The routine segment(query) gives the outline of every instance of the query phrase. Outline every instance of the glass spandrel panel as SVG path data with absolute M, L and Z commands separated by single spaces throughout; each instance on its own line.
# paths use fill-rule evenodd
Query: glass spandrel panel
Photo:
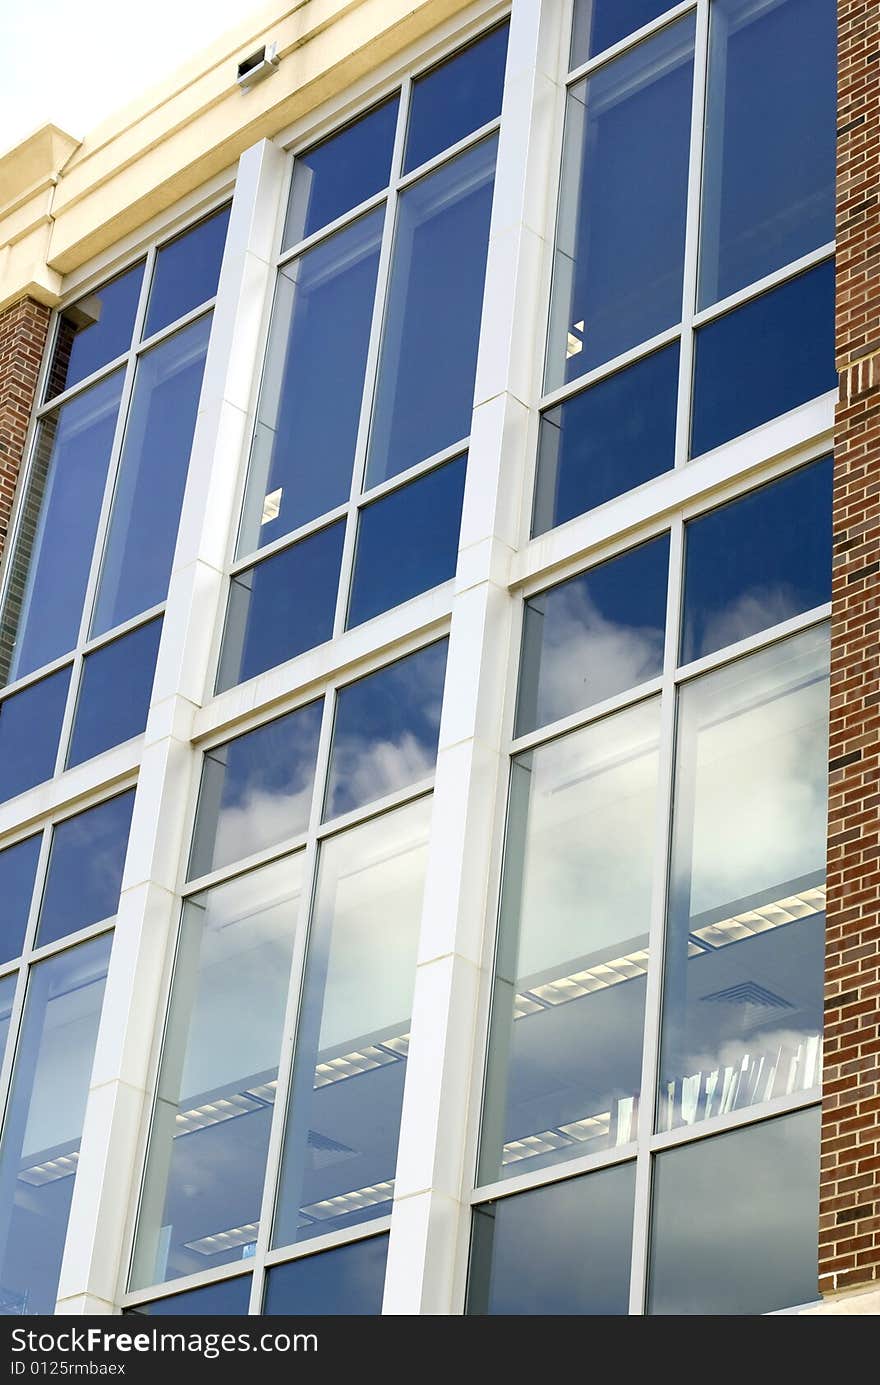
M 635 32 L 672 7 L 672 0 L 575 0 L 570 65 L 571 71 Z
M 214 297 L 217 290 L 231 208 L 227 206 L 200 222 L 160 248 L 157 253 L 143 337 L 149 337 Z
M 499 116 L 501 109 L 509 26 L 503 23 L 413 82 L 404 166 L 404 172 L 411 171 Z
M 76 1173 L 85 1111 L 112 939 L 106 934 L 31 967 L 0 1151 L 0 1303 L 5 1314 L 53 1315 Z
M 679 702 L 672 863 L 669 895 L 657 1128 L 662 1131 L 690 1125 L 813 1088 L 820 1083 L 823 1000 L 829 690 L 827 630 L 823 627 L 797 636 L 684 685 Z
M 758 1315 L 813 1302 L 818 1298 L 817 1231 L 819 1208 L 819 1109 L 811 1109 L 660 1153 L 655 1162 L 649 1281 L 648 1312 L 657 1315 Z
M 127 351 L 131 344 L 144 269 L 144 260 L 82 298 L 60 313 L 46 396 L 51 398 L 83 380 Z
M 698 307 L 704 308 L 834 239 L 837 13 L 833 0 L 774 0 L 756 5 L 755 0 L 713 0 L 711 7 L 706 139 L 704 160 Z
M 211 323 L 210 313 L 142 356 L 138 362 L 104 555 L 91 634 L 99 635 L 161 603 L 166 599 L 190 458 Z
M 146 728 L 163 621 L 157 618 L 87 655 L 84 661 L 67 762 L 71 767 L 142 734 Z
M 493 189 L 497 137 L 493 135 L 404 190 L 399 199 L 393 257 L 369 447 L 366 486 L 374 486 L 468 437 L 470 430 Z
M 218 693 L 328 640 L 332 636 L 344 536 L 345 522 L 337 522 L 307 537 L 232 577 L 217 685 Z
M 37 936 L 37 947 L 53 942 L 80 929 L 116 916 L 134 801 L 134 789 L 60 822 L 53 827 L 47 877 L 40 909 Z
M 337 699 L 324 818 L 331 818 L 353 810 L 433 774 L 436 761 L 448 643 L 443 639 L 339 690 Z
M 833 459 L 829 457 L 768 483 L 688 523 L 685 529 L 685 578 L 681 662 L 685 664 L 831 600 Z
M 251 552 L 342 504 L 349 499 L 362 398 L 384 215 L 381 208 L 324 241 L 279 271 L 252 451 L 247 493 L 238 548 L 240 554 Z
M 315 1255 L 303 1257 L 268 1270 L 263 1315 L 328 1316 L 377 1316 L 381 1313 L 388 1246 L 388 1236 L 375 1236 Z
M 307 830 L 309 820 L 323 704 L 320 699 L 205 752 L 191 858 L 188 875 L 191 880 Z
M 525 604 L 517 709 L 516 734 L 520 736 L 660 675 L 662 669 L 666 616 L 669 539 L 668 533 L 529 598 Z
M 480 1155 L 480 1183 L 491 1183 L 635 1140 L 640 1088 L 658 773 L 659 699 L 652 699 L 514 759 L 510 793 L 500 925 Z
M 188 899 L 184 908 L 140 1210 L 131 1287 L 140 1288 L 249 1258 L 256 1242 L 293 947 L 301 917 L 303 854 L 298 853 Z
M 251 1285 L 250 1274 L 217 1281 L 200 1288 L 181 1293 L 168 1295 L 162 1298 L 123 1311 L 123 1316 L 243 1316 L 248 1314 Z
M 121 394 L 123 373 L 119 371 L 40 421 L 0 618 L 0 680 L 6 683 L 26 675 L 76 647 Z
M 834 263 L 829 260 L 696 330 L 690 455 L 698 456 L 839 386 L 834 357 Z
M 293 1078 L 272 1244 L 290 1244 L 389 1214 L 393 1192 L 429 834 L 431 798 L 425 798 L 326 840 L 321 847 L 304 991 L 300 1011 Z
M 13 797 L 52 777 L 56 761 L 70 679 L 70 668 L 66 667 L 0 702 L 0 802 Z
M 421 476 L 360 509 L 354 567 L 347 622 L 349 629 L 454 577 L 456 569 L 467 460 L 464 455 Z
M 674 467 L 679 354 L 679 344 L 675 343 L 606 378 L 544 413 L 541 417 L 538 466 L 532 534 L 537 535 L 612 499 Z
M 681 315 L 692 91 L 695 18 L 690 14 L 569 89 L 554 267 L 545 388 L 551 390 L 680 322 Z
M 475 1208 L 473 1221 L 467 1315 L 544 1316 L 593 1315 L 614 1316 L 628 1313 L 635 1174 L 635 1166 L 632 1162 L 574 1179 L 570 1179 Z
M 42 838 L 42 834 L 38 833 L 3 850 L 0 854 L 0 962 L 10 961 L 21 954 L 29 916 Z M 2 1058 L 2 1044 L 0 1044 L 0 1058 Z
M 282 248 L 289 248 L 385 188 L 389 182 L 399 100 L 396 94 L 303 154 L 296 156 Z

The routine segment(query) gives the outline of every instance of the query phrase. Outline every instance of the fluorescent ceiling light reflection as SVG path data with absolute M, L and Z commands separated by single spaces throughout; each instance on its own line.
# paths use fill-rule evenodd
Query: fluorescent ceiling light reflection
M 230 1229 L 189 1242 L 185 1243 L 187 1248 L 201 1255 L 210 1256 L 253 1243 L 257 1238 L 259 1223 L 252 1223 Z
M 606 1140 L 610 1133 L 611 1112 L 607 1111 L 582 1118 L 574 1122 L 513 1140 L 505 1144 L 502 1155 L 502 1165 L 505 1166 L 575 1144 L 583 1144 L 599 1139 Z
M 714 948 L 718 948 L 773 929 L 786 924 L 824 912 L 826 905 L 826 888 L 824 884 L 743 912 L 726 919 L 692 930 L 692 936 Z
M 280 512 L 281 503 L 283 494 L 283 488 L 278 488 L 265 496 L 263 503 L 261 519 L 261 525 L 268 523 L 277 518 Z
M 243 1093 L 234 1093 L 230 1095 L 176 1114 L 175 1119 L 176 1128 L 174 1133 L 175 1137 L 225 1122 L 252 1111 L 263 1109 L 264 1103 Z
M 319 1221 L 326 1220 L 368 1208 L 392 1200 L 395 1180 L 389 1180 L 384 1182 L 335 1196 L 301 1208 L 302 1214 Z
M 77 1168 L 79 1155 L 78 1150 L 66 1155 L 62 1155 L 21 1171 L 18 1175 L 19 1180 L 31 1186 L 39 1187 L 51 1182 L 73 1175 Z

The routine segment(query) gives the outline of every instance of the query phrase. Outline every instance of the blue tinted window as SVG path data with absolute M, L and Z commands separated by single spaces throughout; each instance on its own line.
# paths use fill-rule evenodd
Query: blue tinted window
M 691 455 L 699 455 L 835 387 L 838 383 L 834 355 L 834 264 L 829 261 L 701 328 L 696 334 Z
M 497 138 L 493 137 L 470 149 L 404 191 L 400 200 L 367 468 L 367 486 L 373 486 L 467 437 L 470 430 L 492 197 Z
M 684 617 L 681 660 L 684 664 L 831 600 L 832 494 L 832 461 L 830 457 L 772 482 L 689 523 L 686 528 Z
M 332 634 L 345 524 L 337 522 L 233 577 L 217 687 L 219 692 L 279 664 L 329 639 Z
M 143 733 L 146 726 L 162 624 L 160 618 L 134 630 L 87 656 L 84 662 L 67 766 L 75 765 Z
M 503 24 L 414 82 L 412 92 L 404 172 L 412 170 L 500 115 L 501 109 L 509 25 Z
M 115 428 L 123 375 L 121 371 L 78 396 L 40 424 L 28 482 L 0 627 L 0 673 L 10 680 L 24 676 L 72 649 L 77 641 Z
M 432 774 L 436 760 L 447 651 L 446 640 L 432 645 L 346 687 L 338 693 L 324 818 L 338 816 Z
M 85 297 L 60 314 L 47 394 L 48 398 L 74 385 L 128 350 L 131 342 L 144 267 L 143 261 Z
M 455 576 L 466 467 L 466 457 L 460 457 L 361 509 L 356 554 L 347 625 L 354 626 Z
M 628 1313 L 635 1165 L 630 1163 L 579 1178 L 564 1181 L 475 1209 L 467 1308 L 469 1315 L 624 1315 Z
M 757 6 L 750 0 L 712 0 L 706 143 L 703 182 L 699 307 L 705 307 L 835 238 L 836 7 L 832 0 L 779 0 Z
M 57 940 L 84 927 L 114 917 L 117 911 L 134 799 L 133 790 L 57 824 L 53 829 L 47 878 L 40 911 L 37 940 L 40 946 Z
M 284 237 L 284 248 L 288 248 L 380 191 L 389 183 L 399 99 L 396 95 L 308 151 L 296 157 Z
M 569 89 L 559 217 L 557 227 L 546 387 L 552 389 L 679 323 L 681 312 L 693 75 L 694 16 L 689 15 Z
M 305 1257 L 269 1270 L 263 1313 L 267 1315 L 326 1316 L 381 1315 L 388 1244 L 387 1235 L 359 1241 L 318 1255 Z
M 320 700 L 205 752 L 189 877 L 194 878 L 235 861 L 305 830 L 309 819 L 323 704 Z
M 229 219 L 229 207 L 225 207 L 161 248 L 158 252 L 150 294 L 144 337 L 148 337 L 210 299 L 216 294 Z
M 570 68 L 574 69 L 590 58 L 603 51 L 642 27 L 671 7 L 672 0 L 575 0 Z
M 20 955 L 27 925 L 41 842 L 41 834 L 37 834 L 0 852 L 0 962 L 6 962 Z
M 0 703 L 0 801 L 12 797 L 53 776 L 70 678 L 70 668 L 67 667 L 12 696 Z
M 663 656 L 669 547 L 668 534 L 652 541 L 531 598 L 526 603 L 518 699 L 517 731 L 519 735 L 578 711 L 661 674 Z
M 538 535 L 664 472 L 674 465 L 679 351 L 677 343 L 588 388 L 542 416 L 533 533 Z
M 103 562 L 92 634 L 101 634 L 166 600 L 190 456 L 211 324 L 209 314 L 139 358 Z
M 319 244 L 279 273 L 265 370 L 262 383 L 239 551 L 249 553 L 348 500 L 361 407 L 384 214 L 380 209 Z
M 247 1316 L 251 1287 L 251 1275 L 245 1275 L 212 1283 L 201 1288 L 170 1296 L 126 1310 L 124 1315 L 153 1316 Z
M 817 1299 L 817 1231 L 819 1175 L 819 1109 L 811 1109 L 659 1154 L 655 1162 L 649 1284 L 648 1313 L 664 1315 L 759 1315 Z

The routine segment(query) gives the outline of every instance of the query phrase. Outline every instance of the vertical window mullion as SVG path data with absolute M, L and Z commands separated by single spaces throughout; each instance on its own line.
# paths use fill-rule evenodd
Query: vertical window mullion
M 671 531 L 663 680 L 651 916 L 649 936 L 649 968 L 646 993 L 641 1087 L 637 1131 L 638 1146 L 634 1212 L 632 1265 L 630 1287 L 630 1314 L 643 1314 L 646 1300 L 652 1175 L 650 1141 L 653 1131 L 658 1069 L 667 890 L 671 842 L 676 706 L 675 671 L 678 651 L 683 573 L 684 528 L 680 517 L 673 522 Z
M 708 58 L 709 0 L 697 0 L 694 66 L 684 263 L 675 459 L 675 467 L 685 466 L 689 456 L 694 337 L 693 321 L 696 309 L 700 229 L 701 194 Z

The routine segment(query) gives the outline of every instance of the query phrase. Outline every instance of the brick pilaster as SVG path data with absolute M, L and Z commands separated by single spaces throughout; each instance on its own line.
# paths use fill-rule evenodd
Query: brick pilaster
M 829 783 L 828 887 L 825 1006 L 826 1029 L 820 1204 L 820 1290 L 827 1293 L 880 1281 L 880 0 L 838 0 L 839 48 L 836 347 L 840 386 L 835 438 Z
M 4 549 L 11 509 L 20 467 L 30 416 L 34 405 L 38 374 L 46 342 L 50 310 L 32 299 L 24 298 L 0 313 L 0 558 Z

